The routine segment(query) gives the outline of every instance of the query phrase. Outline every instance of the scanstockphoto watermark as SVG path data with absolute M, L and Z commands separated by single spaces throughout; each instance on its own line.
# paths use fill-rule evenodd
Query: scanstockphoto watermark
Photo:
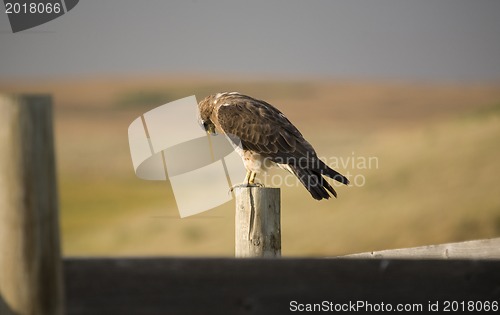
M 436 300 L 425 303 L 389 303 L 381 301 L 376 303 L 360 300 L 349 301 L 341 303 L 334 301 L 324 300 L 319 303 L 303 303 L 296 300 L 289 301 L 289 310 L 292 312 L 441 312 L 497 312 L 500 308 L 498 300 L 446 300 L 442 301 Z
M 376 156 L 368 156 L 360 155 L 353 152 L 347 156 L 314 157 L 306 156 L 298 158 L 291 157 L 285 158 L 273 158 L 273 160 L 279 166 L 285 164 L 299 165 L 304 168 L 317 170 L 321 171 L 325 165 L 333 169 L 340 170 L 346 170 L 341 172 L 350 182 L 351 187 L 362 187 L 366 185 L 367 181 L 365 173 L 368 170 L 379 169 L 379 158 Z M 273 186 L 292 187 L 302 185 L 296 179 L 295 175 L 291 173 L 285 174 L 274 174 L 266 172 L 261 175 L 262 180 L 269 185 Z M 339 181 L 333 181 L 333 186 L 343 186 Z M 272 165 L 264 159 L 265 169 Z M 312 182 L 308 185 L 316 185 L 317 183 Z M 315 176 L 312 180 L 316 180 Z
M 402 303 L 394 304 L 382 302 L 376 303 L 371 303 L 367 301 L 349 301 L 345 303 L 340 303 L 325 300 L 320 303 L 301 303 L 293 299 L 289 304 L 289 310 L 292 312 L 390 312 L 394 311 L 399 312 L 420 312 L 424 311 L 424 305 L 420 303 Z M 426 310 L 430 311 L 431 309 Z
M 346 170 L 344 176 L 350 181 L 352 186 L 357 187 L 361 187 L 365 186 L 366 182 L 366 177 L 364 173 L 368 170 L 374 170 L 379 169 L 379 158 L 376 156 L 367 156 L 358 154 L 354 152 L 351 152 L 351 155 L 345 156 L 319 157 L 331 168 L 336 169 Z

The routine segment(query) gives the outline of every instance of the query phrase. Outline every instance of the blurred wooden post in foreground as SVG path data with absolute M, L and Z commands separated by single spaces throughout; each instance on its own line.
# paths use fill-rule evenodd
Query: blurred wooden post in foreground
M 63 314 L 63 296 L 58 218 L 58 204 L 57 199 L 51 98 L 48 96 L 0 95 L 0 314 L 32 315 Z
M 235 257 L 281 257 L 281 238 L 280 215 L 280 188 L 252 187 L 238 187 L 234 189 L 236 198 L 235 233 Z

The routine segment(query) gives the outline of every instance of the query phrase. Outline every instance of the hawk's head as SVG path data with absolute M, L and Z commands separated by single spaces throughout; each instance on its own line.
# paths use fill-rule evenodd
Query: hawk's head
M 215 125 L 212 123 L 211 117 L 214 107 L 214 101 L 215 95 L 210 95 L 205 98 L 198 104 L 199 116 L 199 122 L 200 124 L 207 133 L 216 135 Z

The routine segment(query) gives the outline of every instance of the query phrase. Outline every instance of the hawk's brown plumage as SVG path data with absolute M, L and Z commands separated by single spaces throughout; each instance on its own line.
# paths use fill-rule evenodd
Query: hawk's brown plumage
M 336 197 L 336 192 L 328 182 L 324 179 L 322 175 L 330 177 L 344 184 L 349 184 L 348 179 L 329 167 L 318 158 L 314 149 L 303 137 L 299 131 L 278 109 L 264 101 L 234 92 L 230 93 L 220 93 L 208 96 L 199 103 L 200 122 L 208 133 L 220 132 L 240 141 L 241 150 L 237 150 L 242 157 L 247 171 L 246 184 L 253 184 L 255 174 L 272 162 L 296 175 L 300 181 L 316 200 L 331 198 L 328 191 Z

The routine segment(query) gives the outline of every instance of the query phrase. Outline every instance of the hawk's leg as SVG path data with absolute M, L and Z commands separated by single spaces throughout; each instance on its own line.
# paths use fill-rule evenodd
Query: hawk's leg
M 255 183 L 255 178 L 257 174 L 256 172 L 250 172 L 250 175 L 248 176 L 247 187 L 264 187 L 264 185 L 260 183 Z M 248 172 L 247 173 L 248 175 Z
M 251 173 L 248 180 L 248 184 L 251 185 L 255 183 L 256 172 L 251 172 Z
M 256 172 L 252 172 L 247 170 L 247 171 L 244 182 L 241 184 L 231 187 L 230 192 L 231 192 L 235 189 L 233 188 L 242 187 L 264 187 L 264 185 L 260 183 L 255 183 Z
M 247 170 L 245 178 L 243 184 L 248 184 L 246 185 L 250 184 L 250 180 L 252 176 L 252 172 L 248 170 Z

